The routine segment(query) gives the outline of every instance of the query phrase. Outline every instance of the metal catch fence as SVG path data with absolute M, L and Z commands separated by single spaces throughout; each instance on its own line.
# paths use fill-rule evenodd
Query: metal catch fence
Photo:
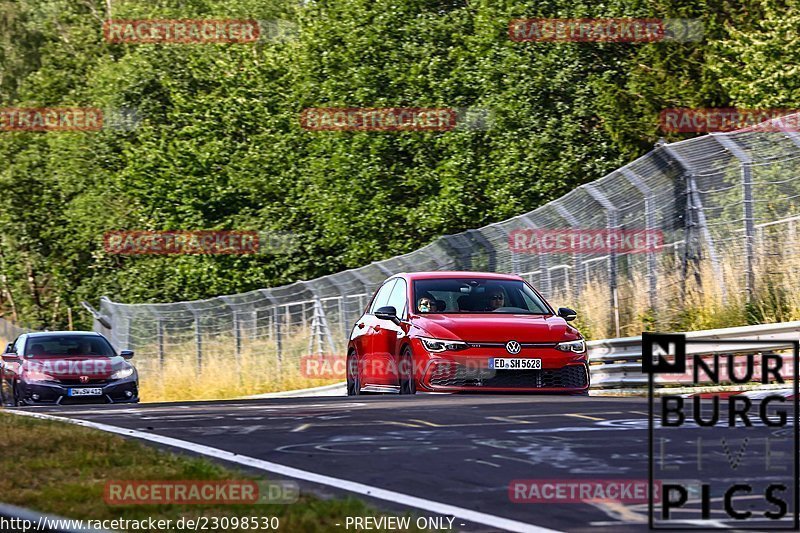
M 11 342 L 21 334 L 30 330 L 18 326 L 13 323 L 2 318 L 0 318 L 0 351 L 3 351 L 7 343 Z

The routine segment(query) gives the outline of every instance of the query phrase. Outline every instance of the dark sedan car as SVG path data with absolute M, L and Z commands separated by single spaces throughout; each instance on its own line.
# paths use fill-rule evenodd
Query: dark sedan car
M 24 334 L 8 345 L 0 361 L 0 402 L 6 406 L 99 403 L 138 403 L 138 374 L 135 368 L 128 360 L 134 356 L 132 351 L 123 350 L 118 354 L 104 336 L 94 332 L 38 332 Z

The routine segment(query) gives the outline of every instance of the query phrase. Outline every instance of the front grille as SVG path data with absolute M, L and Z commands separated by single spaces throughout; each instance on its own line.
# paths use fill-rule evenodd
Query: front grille
M 468 342 L 469 347 L 474 348 L 505 348 L 507 342 Z M 520 342 L 521 348 L 555 348 L 558 343 L 532 343 Z
M 90 379 L 86 382 L 81 382 L 79 378 L 74 379 L 59 379 L 58 383 L 62 385 L 75 386 L 85 386 L 92 385 L 105 384 L 112 380 L 106 379 Z
M 469 369 L 457 363 L 439 363 L 431 376 L 430 382 L 431 386 L 452 387 L 477 387 L 524 388 L 584 388 L 587 384 L 587 376 L 585 367 L 581 365 L 569 366 L 554 370 L 509 370 Z

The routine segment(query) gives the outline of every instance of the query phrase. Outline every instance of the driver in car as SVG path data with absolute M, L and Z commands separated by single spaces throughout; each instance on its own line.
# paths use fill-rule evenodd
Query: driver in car
M 494 311 L 505 306 L 504 291 L 499 287 L 487 289 L 487 304 L 486 311 Z

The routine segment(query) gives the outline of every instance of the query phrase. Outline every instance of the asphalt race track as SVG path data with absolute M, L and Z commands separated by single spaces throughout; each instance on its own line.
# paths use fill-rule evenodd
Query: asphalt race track
M 513 503 L 509 497 L 509 483 L 514 479 L 648 479 L 648 404 L 644 398 L 487 395 L 418 395 L 414 397 L 383 396 L 294 398 L 118 406 L 66 406 L 58 408 L 26 408 L 21 410 L 69 417 L 172 437 L 276 463 L 481 512 L 545 528 L 568 531 L 642 531 L 647 529 L 647 504 L 574 503 L 554 504 Z M 764 450 L 752 439 L 746 451 L 729 439 L 731 454 L 740 454 L 736 469 L 731 472 L 726 454 L 710 445 L 704 453 L 703 472 L 719 472 L 717 482 L 728 485 L 734 480 L 764 480 Z M 772 454 L 781 449 L 784 461 L 791 480 L 791 427 L 768 428 L 756 421 L 754 429 L 785 439 L 773 445 Z M 673 442 L 693 442 L 698 431 L 708 439 L 718 428 L 683 427 Z M 328 495 L 343 495 L 342 490 L 301 482 L 301 488 Z M 457 528 L 470 531 L 496 531 L 493 527 L 456 519 Z M 737 505 L 744 508 L 751 504 L 754 513 L 769 509 L 760 495 Z M 407 510 L 383 500 L 370 500 L 372 504 L 387 510 Z M 718 501 L 713 504 L 712 518 L 723 518 Z M 668 459 L 677 465 L 685 463 L 667 454 Z

